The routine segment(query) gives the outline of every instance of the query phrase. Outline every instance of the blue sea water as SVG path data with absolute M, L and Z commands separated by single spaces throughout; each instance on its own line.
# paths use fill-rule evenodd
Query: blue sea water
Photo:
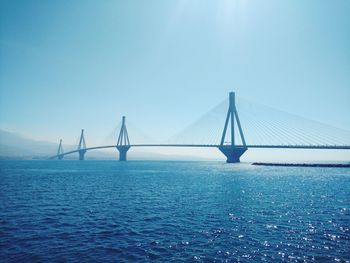
M 183 162 L 53 161 L 0 161 L 0 262 L 211 262 L 350 262 L 350 169 L 342 168 L 259 167 L 246 164 L 229 164 L 218 162 Z

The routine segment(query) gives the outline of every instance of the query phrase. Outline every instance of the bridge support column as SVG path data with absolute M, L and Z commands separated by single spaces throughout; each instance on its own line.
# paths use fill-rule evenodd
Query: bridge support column
M 79 150 L 78 154 L 79 152 L 79 160 L 84 160 L 85 156 L 84 158 L 86 151 L 87 150 Z
M 126 126 L 126 119 L 124 115 L 122 118 L 122 124 L 121 129 L 119 133 L 118 139 L 116 147 L 119 152 L 119 161 L 126 161 L 127 159 L 127 152 L 130 148 L 130 143 Z
M 240 122 L 235 103 L 235 93 L 230 91 L 229 98 L 229 106 L 222 136 L 220 146 L 218 147 L 221 152 L 227 157 L 227 163 L 236 163 L 240 162 L 240 158 L 244 153 L 247 149 L 245 140 L 242 128 Z M 235 137 L 234 126 L 236 120 L 238 128 L 239 134 L 241 139 L 242 145 L 235 144 Z M 225 144 L 226 135 L 227 131 L 230 127 L 230 142 Z M 230 126 L 227 125 L 231 122 Z
M 86 151 L 86 144 L 84 136 L 84 129 L 82 129 L 81 131 L 80 140 L 79 138 L 78 150 L 77 148 L 79 155 L 79 160 L 84 160 L 84 158 Z
M 62 143 L 62 139 L 60 139 L 59 148 L 58 146 L 57 156 L 58 160 L 62 160 L 64 156 L 63 152 L 64 154 Z
M 119 161 L 126 161 L 127 159 L 127 152 L 130 148 L 130 146 L 117 146 L 116 148 L 118 149 L 119 153 Z
M 244 154 L 247 149 L 247 147 L 233 146 L 235 147 L 229 146 L 220 146 L 219 149 L 226 157 L 227 158 L 226 162 L 229 163 L 239 163 L 240 161 L 240 157 Z

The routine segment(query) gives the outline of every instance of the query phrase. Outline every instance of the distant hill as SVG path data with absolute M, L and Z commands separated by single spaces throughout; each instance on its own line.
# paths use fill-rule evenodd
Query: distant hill
M 45 157 L 44 156 L 52 155 L 57 149 L 57 145 L 50 142 L 38 141 L 22 137 L 22 136 L 15 133 L 10 132 L 2 130 L 0 130 L 0 157 L 4 158 L 5 157 L 14 157 L 25 158 L 39 156 Z

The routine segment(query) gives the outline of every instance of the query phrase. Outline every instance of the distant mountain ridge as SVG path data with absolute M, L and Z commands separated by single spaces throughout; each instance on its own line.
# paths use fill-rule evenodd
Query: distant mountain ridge
M 39 156 L 45 156 L 52 155 L 57 149 L 57 145 L 53 143 L 49 142 L 33 140 L 33 139 L 26 138 L 16 133 L 11 132 L 0 129 L 0 157 L 22 157 L 20 158 Z

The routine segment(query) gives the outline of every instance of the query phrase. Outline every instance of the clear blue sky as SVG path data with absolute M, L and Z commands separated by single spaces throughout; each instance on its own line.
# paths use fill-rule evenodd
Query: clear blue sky
M 109 134 L 124 113 L 135 124 L 149 133 L 169 136 L 189 124 L 227 96 L 228 91 L 235 90 L 239 96 L 280 109 L 350 130 L 350 1 L 296 0 L 287 1 L 273 0 L 266 1 L 192 0 L 165 1 L 161 0 L 89 1 L 35 1 L 1 0 L 0 5 L 1 34 L 0 39 L 0 127 L 20 132 L 31 137 L 55 141 L 59 138 L 75 141 L 80 128 L 85 128 L 93 138 L 101 138 Z

